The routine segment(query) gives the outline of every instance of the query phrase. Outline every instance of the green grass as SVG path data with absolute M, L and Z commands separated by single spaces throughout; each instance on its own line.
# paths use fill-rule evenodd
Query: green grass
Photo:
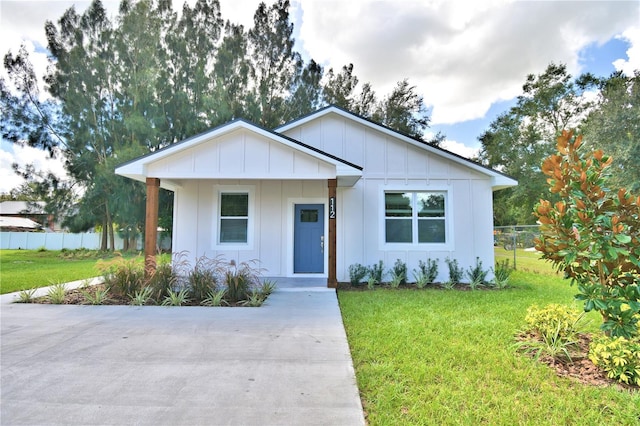
M 553 269 L 550 263 L 542 259 L 541 258 L 541 253 L 537 251 L 526 251 L 523 249 L 516 249 L 516 269 L 519 271 L 556 276 L 560 276 Z M 501 247 L 495 247 L 494 250 L 495 260 L 500 261 L 508 259 L 512 267 L 514 263 L 513 251 L 508 251 Z
M 61 251 L 10 250 L 0 250 L 0 294 L 8 293 L 32 288 L 46 286 L 57 283 L 79 280 L 97 276 L 101 274 L 96 267 L 98 253 L 86 251 L 77 252 L 73 258 L 65 258 L 61 256 Z M 70 257 L 72 252 L 65 253 Z
M 576 290 L 559 277 L 519 272 L 512 274 L 513 288 L 507 290 L 466 292 L 437 290 L 415 291 L 383 290 L 339 293 L 340 304 L 365 411 L 370 425 L 411 424 L 472 424 L 505 425 L 531 424 L 540 425 L 571 424 L 637 424 L 640 420 L 640 393 L 633 394 L 610 388 L 595 388 L 557 377 L 549 367 L 517 354 L 514 346 L 514 334 L 523 327 L 526 308 L 534 303 L 541 305 L 553 302 L 580 306 L 572 301 Z M 591 313 L 590 331 L 596 331 L 600 322 L 597 314 Z

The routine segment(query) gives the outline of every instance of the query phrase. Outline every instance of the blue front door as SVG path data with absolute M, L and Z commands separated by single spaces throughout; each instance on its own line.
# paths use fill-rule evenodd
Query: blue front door
M 294 234 L 294 273 L 324 273 L 324 204 L 295 204 L 295 211 Z

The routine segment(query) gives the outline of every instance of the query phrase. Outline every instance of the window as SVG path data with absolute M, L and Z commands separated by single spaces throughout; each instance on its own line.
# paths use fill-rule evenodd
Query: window
M 220 194 L 220 215 L 219 238 L 219 243 L 247 243 L 248 231 L 249 207 L 249 197 L 248 193 L 236 193 L 224 192 Z
M 424 191 L 416 191 L 414 192 L 385 192 L 385 237 L 387 243 L 446 243 L 446 217 L 445 213 L 446 197 L 446 192 Z

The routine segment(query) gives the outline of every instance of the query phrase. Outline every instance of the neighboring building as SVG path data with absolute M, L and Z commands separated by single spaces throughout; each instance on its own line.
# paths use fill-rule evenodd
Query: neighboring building
M 445 150 L 436 148 L 334 106 L 330 106 L 271 131 L 242 120 L 236 120 L 119 166 L 115 173 L 148 183 L 151 192 L 158 185 L 174 192 L 173 252 L 187 252 L 191 261 L 200 256 L 214 257 L 220 254 L 235 262 L 258 259 L 269 277 L 327 277 L 329 286 L 349 279 L 348 268 L 351 264 L 371 265 L 381 260 L 390 268 L 398 258 L 406 262 L 410 272 L 422 260 L 439 258 L 439 280 L 448 279 L 445 257 L 456 259 L 463 268 L 474 265 L 477 256 L 488 266 L 494 263 L 492 191 L 517 185 L 514 179 Z
M 47 228 L 52 231 L 54 230 L 54 224 L 52 219 L 44 210 L 44 202 L 8 201 L 2 201 L 0 204 L 0 218 L 4 219 L 2 220 L 2 231 L 26 231 L 43 230 L 43 228 Z M 23 220 L 9 220 L 9 218 L 18 219 L 25 219 Z

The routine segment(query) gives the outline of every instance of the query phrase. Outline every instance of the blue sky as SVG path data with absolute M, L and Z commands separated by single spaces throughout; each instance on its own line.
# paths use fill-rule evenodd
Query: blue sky
M 370 82 L 380 98 L 388 94 L 397 81 L 407 78 L 423 96 L 432 113 L 432 130 L 445 132 L 447 138 L 444 147 L 462 155 L 472 156 L 479 145 L 477 138 L 499 114 L 514 104 L 515 97 L 519 95 L 527 74 L 541 74 L 550 62 L 564 63 L 573 76 L 589 71 L 599 76 L 607 76 L 618 69 L 628 73 L 640 68 L 640 1 L 527 1 L 493 0 L 471 2 L 440 0 L 291 0 L 290 14 L 294 23 L 297 47 L 308 58 L 312 58 L 325 67 L 337 69 L 351 62 L 361 83 Z M 0 0 L 0 52 L 15 51 L 23 41 L 32 53 L 32 61 L 41 73 L 46 67 L 44 23 L 47 19 L 55 21 L 74 3 L 80 13 L 90 4 L 85 1 Z M 21 182 L 10 169 L 13 162 L 24 163 L 35 162 L 36 166 L 63 173 L 61 162 L 46 161 L 44 153 L 1 143 L 0 148 L 0 192 L 6 192 Z M 223 18 L 250 27 L 259 0 L 220 0 Z M 118 1 L 103 1 L 112 16 L 117 12 Z M 179 10 L 182 0 L 174 0 L 174 9 Z

